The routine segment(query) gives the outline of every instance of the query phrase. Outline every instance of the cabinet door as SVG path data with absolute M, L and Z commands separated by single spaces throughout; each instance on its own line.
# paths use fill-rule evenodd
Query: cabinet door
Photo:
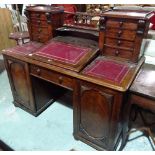
M 74 134 L 75 138 L 80 139 L 86 139 L 83 141 L 91 145 L 95 146 L 95 148 L 100 149 L 112 150 L 116 144 L 116 142 L 118 137 L 117 135 L 121 133 L 119 131 L 118 133 L 119 122 L 119 118 L 120 112 L 119 108 L 121 101 L 117 95 L 117 93 L 113 91 L 109 90 L 102 89 L 98 89 L 98 87 L 94 85 L 89 85 L 83 84 L 81 83 L 76 91 L 74 98 L 74 103 L 75 101 L 74 108 Z M 117 101 L 118 106 L 114 105 Z
M 10 58 L 8 60 L 6 57 L 5 63 L 6 61 L 7 70 L 12 91 L 14 98 L 15 103 L 22 105 L 26 108 L 27 108 L 32 111 L 36 110 L 35 109 L 32 93 L 31 83 L 30 81 L 28 65 L 29 64 L 25 63 L 25 62 Z

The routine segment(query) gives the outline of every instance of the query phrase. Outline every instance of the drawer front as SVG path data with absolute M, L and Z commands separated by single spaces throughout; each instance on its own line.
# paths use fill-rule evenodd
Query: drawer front
M 39 34 L 32 34 L 32 38 L 34 38 L 32 40 L 44 43 L 50 40 L 51 36 L 46 35 L 44 34 L 45 35 Z
M 59 85 L 69 89 L 73 89 L 73 79 L 65 75 L 52 71 L 45 69 L 44 68 L 33 65 L 30 65 L 30 72 L 32 75 L 36 75 L 36 76 L 44 79 L 51 82 Z
M 120 28 L 132 30 L 136 30 L 137 28 L 137 23 L 135 23 L 123 21 L 119 20 L 121 21 L 109 19 L 108 21 L 107 19 L 106 26 L 107 27 L 116 28 Z
M 36 26 L 47 27 L 49 24 L 48 25 L 47 21 L 38 19 L 30 19 L 32 20 L 28 21 L 31 25 Z
M 116 56 L 127 59 L 131 59 L 132 57 L 132 51 L 125 50 L 114 48 L 109 47 L 105 46 L 103 51 L 103 55 Z
M 126 41 L 119 39 L 117 39 L 105 38 L 105 44 L 111 46 L 121 47 L 130 48 L 134 48 L 134 42 Z
M 51 27 L 50 26 L 48 27 L 32 26 L 31 27 L 32 33 L 36 33 L 41 35 L 46 34 L 44 35 L 49 35 L 51 32 Z
M 30 18 L 33 19 L 39 20 L 37 19 L 43 20 L 47 20 L 47 18 L 45 14 L 46 13 L 41 13 L 31 12 L 30 14 Z
M 136 36 L 136 31 L 126 30 L 117 29 L 107 28 L 106 31 L 106 37 L 110 37 L 120 39 L 126 39 L 124 40 L 134 41 Z

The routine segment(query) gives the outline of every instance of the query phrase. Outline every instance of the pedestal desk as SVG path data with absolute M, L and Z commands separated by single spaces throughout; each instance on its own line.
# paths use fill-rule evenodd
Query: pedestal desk
M 130 13 L 130 11 L 126 12 L 118 12 L 112 11 L 106 12 L 101 15 L 99 29 L 91 28 L 87 27 L 85 23 L 79 27 L 77 25 L 77 21 L 75 21 L 75 25 L 61 27 L 58 23 L 58 28 L 53 30 L 57 36 L 54 37 L 50 35 L 52 39 L 50 39 L 44 43 L 36 42 L 37 41 L 45 42 L 44 41 L 33 39 L 33 32 L 31 35 L 31 30 L 29 31 L 31 40 L 29 43 L 9 49 L 2 50 L 14 99 L 14 104 L 19 107 L 36 116 L 48 107 L 57 97 L 61 91 L 62 87 L 73 91 L 73 108 L 74 130 L 73 134 L 75 138 L 84 142 L 99 150 L 115 150 L 120 139 L 122 130 L 122 114 L 123 108 L 127 100 L 127 91 L 139 70 L 141 66 L 144 62 L 144 58 L 139 50 L 147 32 L 149 22 L 150 12 L 140 12 Z M 37 15 L 39 18 L 50 13 L 48 12 L 55 9 L 46 9 L 40 13 L 44 15 Z M 35 7 L 26 9 L 31 13 L 32 9 L 34 14 L 38 11 L 38 7 L 35 13 Z M 29 26 L 34 23 L 29 20 Z M 53 20 L 47 22 L 53 25 Z M 88 20 L 81 20 L 84 22 L 88 22 Z M 127 34 L 131 31 L 130 35 Z M 127 30 L 131 28 L 133 30 Z

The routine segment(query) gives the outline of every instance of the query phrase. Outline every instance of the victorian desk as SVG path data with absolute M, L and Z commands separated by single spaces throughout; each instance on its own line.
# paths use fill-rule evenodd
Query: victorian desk
M 127 91 L 144 61 L 144 57 L 140 53 L 139 49 L 147 31 L 149 21 L 148 20 L 149 12 L 143 12 L 136 14 L 132 14 L 121 16 L 122 12 L 116 16 L 113 16 L 114 12 L 104 13 L 100 21 L 100 28 L 99 30 L 86 27 L 67 26 L 52 29 L 58 31 L 57 36 L 50 40 L 42 44 L 42 43 L 35 42 L 40 40 L 33 39 L 36 32 L 29 34 L 32 38 L 30 43 L 4 50 L 3 54 L 14 98 L 15 105 L 20 107 L 36 116 L 48 107 L 55 99 L 62 87 L 73 91 L 73 101 L 74 137 L 100 150 L 115 150 L 120 139 L 123 121 L 122 114 L 123 108 L 126 101 Z M 54 10 L 49 8 L 47 14 L 45 8 L 41 13 L 42 15 L 36 15 L 34 8 L 30 8 L 26 11 L 30 11 L 28 18 L 33 19 L 32 14 L 34 13 L 36 18 L 40 17 L 46 20 L 45 15 L 48 15 L 46 19 L 51 19 L 50 12 Z M 127 30 L 129 22 L 133 22 L 134 30 Z M 111 47 L 117 51 L 107 50 L 107 47 L 112 46 L 109 43 L 116 44 Z M 140 20 L 144 21 L 140 25 L 140 32 L 137 26 Z M 127 56 L 125 50 L 125 58 L 123 53 L 123 49 L 127 49 Z M 132 43 L 131 49 L 125 47 L 131 44 L 127 43 Z M 117 32 L 121 29 L 122 33 L 117 36 Z M 128 39 L 127 31 L 131 32 Z M 134 32 L 134 36 L 131 41 L 130 38 Z M 139 40 L 138 50 L 137 47 L 137 39 Z M 113 31 L 116 33 L 115 35 L 111 35 Z M 52 21 L 51 20 L 50 25 L 53 26 Z M 106 40 L 111 40 L 107 44 Z M 121 23 L 122 27 L 117 26 Z M 34 24 L 31 21 L 29 25 Z M 95 34 L 99 33 L 99 37 Z M 117 40 L 119 41 L 119 45 L 117 44 Z M 136 49 L 136 53 L 135 55 L 134 49 Z M 114 24 L 109 24 L 110 21 Z M 37 7 L 37 14 L 39 11 Z M 132 15 L 132 21 L 130 19 Z M 129 20 L 124 20 L 129 18 Z

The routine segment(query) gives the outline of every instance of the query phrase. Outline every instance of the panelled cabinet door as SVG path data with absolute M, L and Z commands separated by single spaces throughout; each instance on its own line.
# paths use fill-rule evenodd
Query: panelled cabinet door
M 17 60 L 11 59 L 7 59 L 7 66 L 9 78 L 15 102 L 22 105 L 32 111 L 34 111 L 35 110 L 34 103 L 33 99 L 31 86 L 30 79 L 28 72 L 28 64 L 24 62 Z
M 104 89 L 98 89 L 97 86 L 93 85 L 88 85 L 87 87 L 87 84 L 80 83 L 79 87 L 76 90 L 76 94 L 74 97 L 74 134 L 75 138 L 80 139 L 89 144 L 100 150 L 113 150 L 115 146 L 117 140 L 119 121 L 119 104 L 121 103 L 121 99 L 119 103 L 119 101 L 116 96 L 118 94 L 113 91 L 104 91 Z M 116 102 L 118 103 L 118 107 L 116 109 Z
M 87 135 L 93 139 L 96 139 L 97 141 L 103 143 L 105 147 L 106 146 L 108 141 L 110 121 L 111 109 L 111 107 L 113 96 L 100 91 L 95 90 L 92 88 L 87 88 L 83 86 L 82 85 L 81 92 L 81 115 L 81 119 L 80 130 Z

